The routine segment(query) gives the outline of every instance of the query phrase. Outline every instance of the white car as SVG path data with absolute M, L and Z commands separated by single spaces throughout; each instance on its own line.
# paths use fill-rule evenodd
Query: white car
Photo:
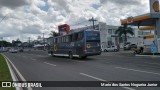
M 17 53 L 19 51 L 16 49 L 12 48 L 8 51 L 11 53 Z
M 103 49 L 102 51 L 106 52 L 113 51 L 117 52 L 118 50 L 117 46 L 113 45 L 109 47 Z

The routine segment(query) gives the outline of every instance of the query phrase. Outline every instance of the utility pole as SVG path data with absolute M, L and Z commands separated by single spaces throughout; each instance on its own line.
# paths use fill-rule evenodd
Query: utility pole
M 44 47 L 43 50 L 45 50 L 45 45 L 44 36 L 44 32 L 43 34 L 43 43 Z
M 30 36 L 29 39 L 29 46 L 28 46 L 30 49 Z
M 95 29 L 95 25 L 94 25 L 97 20 L 92 17 L 92 18 L 87 21 L 89 21 L 93 23 L 93 29 Z

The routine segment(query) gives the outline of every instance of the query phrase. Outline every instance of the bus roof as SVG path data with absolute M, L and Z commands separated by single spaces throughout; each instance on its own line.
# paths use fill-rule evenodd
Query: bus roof
M 55 37 L 56 38 L 65 36 L 69 35 L 80 32 L 85 31 L 100 31 L 98 30 L 91 29 L 88 29 L 84 30 L 71 30 L 68 34 Z

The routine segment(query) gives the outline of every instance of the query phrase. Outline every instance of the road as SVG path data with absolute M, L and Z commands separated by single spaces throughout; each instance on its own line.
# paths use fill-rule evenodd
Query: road
M 76 59 L 70 60 L 69 58 L 61 57 L 54 57 L 48 56 L 46 51 L 37 51 L 31 50 L 33 51 L 28 51 L 21 53 L 4 53 L 13 63 L 17 68 L 25 79 L 28 81 L 160 81 L 160 58 L 152 57 L 136 57 L 132 55 L 126 54 L 127 55 L 122 55 L 117 53 L 111 52 L 102 53 L 102 55 L 89 57 L 88 58 L 84 60 Z M 160 88 L 146 87 L 141 88 L 129 87 L 63 87 L 65 88 L 59 87 L 53 87 L 51 88 L 33 88 L 33 90 L 160 90 Z

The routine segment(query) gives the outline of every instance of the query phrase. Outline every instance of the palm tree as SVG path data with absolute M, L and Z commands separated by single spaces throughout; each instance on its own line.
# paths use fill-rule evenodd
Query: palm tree
M 57 37 L 58 35 L 58 33 L 54 31 L 51 31 L 50 36 L 53 37 Z
M 126 45 L 127 41 L 127 34 L 134 35 L 133 29 L 130 27 L 124 26 L 120 26 L 116 31 L 115 33 L 118 34 L 119 37 L 122 37 L 122 35 L 126 36 L 124 38 L 124 45 Z

